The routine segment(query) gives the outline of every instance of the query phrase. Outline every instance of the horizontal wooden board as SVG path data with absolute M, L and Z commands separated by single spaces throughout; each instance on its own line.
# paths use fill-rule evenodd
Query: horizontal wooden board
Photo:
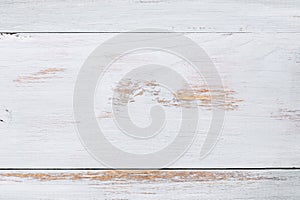
M 28 199 L 72 199 L 76 200 L 83 199 L 159 199 L 163 198 L 172 199 L 197 199 L 201 198 L 210 199 L 299 199 L 300 195 L 299 190 L 300 190 L 299 179 L 300 173 L 298 169 L 291 171 L 0 171 L 0 178 L 1 198 L 9 200 Z
M 213 151 L 202 161 L 199 157 L 201 148 L 209 122 L 210 111 L 204 100 L 200 98 L 201 118 L 201 126 L 195 142 L 186 154 L 170 167 L 299 167 L 300 163 L 299 131 L 300 95 L 299 91 L 300 71 L 300 34 L 218 34 L 199 33 L 185 35 L 200 45 L 207 53 L 215 64 L 223 80 L 228 96 L 225 107 L 226 115 L 222 133 Z M 83 63 L 90 53 L 100 44 L 117 34 L 1 34 L 0 39 L 0 92 L 5 95 L 0 95 L 0 147 L 1 167 L 102 167 L 103 165 L 94 160 L 83 147 L 76 132 L 76 122 L 73 117 L 73 92 L 77 75 Z M 104 128 L 110 141 L 120 149 L 137 153 L 158 150 L 168 143 L 170 139 L 163 137 L 140 145 L 128 145 L 129 139 L 121 135 L 113 136 L 119 130 L 114 126 L 113 119 L 109 109 L 101 104 L 96 105 L 96 116 L 100 126 Z M 182 65 L 176 59 L 165 54 L 142 52 L 135 55 L 122 59 L 108 71 L 103 85 L 106 92 L 113 90 L 115 77 L 123 74 L 122 69 L 131 65 L 136 66 L 151 62 L 155 59 L 159 62 L 168 62 L 174 60 L 173 66 Z M 147 122 L 148 111 L 134 110 L 137 114 L 131 119 L 139 123 L 142 118 Z M 175 124 L 178 115 L 171 110 L 171 115 L 175 117 Z M 195 85 L 201 85 L 196 79 Z
M 36 0 L 24 1 L 18 1 L 4 0 L 0 2 L 0 31 L 5 32 L 91 32 L 119 32 L 139 29 L 144 28 L 160 28 L 172 31 L 197 32 L 299 32 L 300 24 L 300 4 L 298 0 L 276 0 L 270 1 L 256 0 L 252 1 L 244 0 L 240 1 L 236 0 L 203 0 L 199 1 L 191 0 L 177 1 L 165 0 L 116 0 L 112 1 L 108 0 L 94 1 L 95 0 L 81 1 L 61 1 L 57 0 L 51 1 Z

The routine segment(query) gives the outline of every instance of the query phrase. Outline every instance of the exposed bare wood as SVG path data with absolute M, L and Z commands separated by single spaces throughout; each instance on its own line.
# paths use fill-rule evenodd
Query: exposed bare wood
M 0 176 L 1 198 L 10 199 L 22 199 L 26 198 L 35 199 L 55 199 L 70 198 L 78 200 L 87 198 L 92 199 L 155 199 L 159 198 L 178 199 L 200 199 L 198 198 L 214 199 L 295 199 L 299 198 L 299 170 L 287 171 L 277 171 L 272 170 L 270 171 L 76 171 L 72 172 L 68 171 L 1 171 Z

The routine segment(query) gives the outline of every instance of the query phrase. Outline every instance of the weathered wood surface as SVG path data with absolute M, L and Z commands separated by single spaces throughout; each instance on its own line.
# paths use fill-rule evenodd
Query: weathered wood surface
M 132 30 L 143 28 L 161 28 L 175 31 L 198 32 L 299 32 L 300 24 L 300 4 L 298 0 L 275 0 L 271 1 L 257 0 L 253 1 L 243 0 L 214 0 L 216 1 L 204 0 L 198 1 L 192 0 L 176 1 L 166 0 L 119 0 L 83 1 L 43 1 L 39 0 L 21 1 L 2 0 L 0 4 L 0 31 L 7 32 L 5 31 L 16 32 L 22 31 L 37 32 L 61 32 L 80 31 L 87 32 L 91 31 L 106 32 L 116 32 Z
M 85 199 L 160 199 L 164 198 L 169 199 L 259 199 L 300 199 L 299 170 L 291 171 L 276 171 L 272 170 L 270 171 L 167 171 L 0 171 L 0 177 L 1 199 L 13 200 L 24 199 L 72 199 L 76 200 Z
M 299 167 L 300 163 L 299 132 L 300 95 L 299 91 L 300 69 L 300 33 L 258 33 L 236 34 L 208 33 L 194 33 L 185 35 L 202 46 L 214 62 L 222 78 L 228 94 L 227 105 L 223 107 L 226 111 L 226 119 L 222 133 L 216 146 L 210 155 L 203 160 L 199 159 L 200 149 L 209 123 L 210 115 L 205 103 L 201 98 L 201 125 L 198 137 L 190 150 L 171 167 Z M 84 61 L 97 46 L 116 34 L 47 34 L 4 34 L 0 36 L 0 74 L 1 102 L 1 115 L 4 122 L 0 123 L 1 132 L 0 137 L 0 154 L 1 160 L 0 167 L 102 167 L 83 148 L 75 130 L 76 123 L 73 118 L 73 92 L 77 74 Z M 153 62 L 153 58 L 175 67 L 181 64 L 174 58 L 161 53 L 154 53 L 142 52 L 120 60 L 107 73 L 103 85 L 107 95 L 112 88 L 116 79 L 128 65 L 136 66 Z M 126 150 L 135 152 L 145 148 L 145 152 L 160 148 L 168 143 L 152 141 L 151 145 L 143 142 L 141 147 L 121 143 L 128 138 L 118 135 L 114 138 L 110 133 L 119 131 L 112 122 L 112 117 L 107 107 L 96 104 L 96 115 L 100 124 L 104 128 L 115 145 Z M 147 122 L 148 111 L 136 109 L 137 117 L 133 118 L 138 123 L 143 119 Z M 194 84 L 202 85 L 196 80 Z
M 1 0 L 0 6 L 0 168 L 68 168 L 104 167 L 93 159 L 83 147 L 75 130 L 76 122 L 73 117 L 73 92 L 77 74 L 88 55 L 100 44 L 120 32 L 130 31 L 143 28 L 161 28 L 171 31 L 182 32 L 201 46 L 213 60 L 223 80 L 227 93 L 227 101 L 223 106 L 226 111 L 226 122 L 215 149 L 203 161 L 198 158 L 210 117 L 210 111 L 206 99 L 213 98 L 202 94 L 200 87 L 198 97 L 200 110 L 201 124 L 197 139 L 188 152 L 170 167 L 239 167 L 243 168 L 256 167 L 300 167 L 300 88 L 300 2 L 296 0 L 251 1 L 245 0 L 203 0 L 199 1 L 191 0 L 178 1 L 160 0 L 149 0 L 53 1 L 34 0 L 26 1 Z M 299 170 L 272 170 L 254 170 L 164 171 L 146 171 L 26 170 L 0 170 L 0 199 L 156 199 L 160 198 L 173 199 L 300 199 Z M 175 68 L 184 63 L 161 53 L 142 52 L 119 60 L 107 74 L 109 78 L 101 85 L 109 89 L 103 93 L 107 95 L 112 87 L 111 82 L 129 65 L 136 66 L 158 60 Z M 107 107 L 95 104 L 95 113 L 100 125 L 106 129 L 108 138 L 118 147 L 131 152 L 148 151 L 160 148 L 167 143 L 154 141 L 150 144 L 132 145 L 121 144 L 129 138 L 111 134 L 119 131 L 111 125 L 113 116 Z M 147 113 L 136 109 L 137 115 L 132 119 L 139 124 L 147 123 Z M 166 108 L 176 120 L 176 106 Z M 189 77 L 194 85 L 199 86 L 198 77 Z M 98 91 L 98 100 L 104 101 Z M 163 137 L 160 141 L 170 141 Z M 164 101 L 170 105 L 174 102 Z M 17 34 L 4 34 L 8 32 Z

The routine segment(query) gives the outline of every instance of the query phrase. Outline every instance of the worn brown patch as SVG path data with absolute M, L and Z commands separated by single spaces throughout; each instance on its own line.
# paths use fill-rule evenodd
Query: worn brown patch
M 244 100 L 237 99 L 233 96 L 237 93 L 236 92 L 227 88 L 223 90 L 216 88 L 208 88 L 204 85 L 200 86 L 194 85 L 189 89 L 185 89 L 177 91 L 177 95 L 178 99 L 185 101 L 189 101 L 198 100 L 198 106 L 209 110 L 213 109 L 214 106 L 221 109 L 227 110 L 236 110 L 238 107 L 238 103 L 243 101 Z
M 268 180 L 284 180 L 277 177 L 270 176 L 266 176 L 250 174 L 245 172 L 220 172 L 198 171 L 169 171 L 147 170 L 109 170 L 107 171 L 91 171 L 79 173 L 8 173 L 0 174 L 0 176 L 5 177 L 12 177 L 26 179 L 35 179 L 41 181 L 66 180 L 72 180 L 77 181 L 82 180 L 105 181 L 147 181 L 151 182 L 158 181 L 184 182 L 203 181 L 224 181 L 228 180 L 245 181 Z
M 152 96 L 152 101 L 160 104 L 164 106 L 186 107 L 190 107 L 192 101 L 197 101 L 197 106 L 202 108 L 208 110 L 215 108 L 223 109 L 228 111 L 231 110 L 236 110 L 242 100 L 235 98 L 236 92 L 227 88 L 222 89 L 218 88 L 209 88 L 205 85 L 193 85 L 188 89 L 184 88 L 177 91 L 173 93 L 168 97 L 164 97 L 158 83 L 154 81 L 140 81 L 122 80 L 115 89 L 114 87 L 114 91 L 117 95 L 114 99 L 114 104 L 125 104 L 135 102 L 137 96 Z
M 21 83 L 41 83 L 46 81 L 48 79 L 59 78 L 61 77 L 57 76 L 58 73 L 66 71 L 64 70 L 66 69 L 58 68 L 46 68 L 48 69 L 41 70 L 39 71 L 26 76 L 19 76 L 16 80 L 15 78 L 14 82 Z
M 99 116 L 96 117 L 99 118 L 103 119 L 108 118 L 112 118 L 113 117 L 113 113 L 111 112 L 110 112 L 104 111 L 106 112 L 102 112 Z

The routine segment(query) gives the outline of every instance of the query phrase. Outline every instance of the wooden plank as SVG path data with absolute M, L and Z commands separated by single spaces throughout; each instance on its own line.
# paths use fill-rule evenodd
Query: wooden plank
M 188 152 L 170 167 L 299 167 L 300 163 L 299 132 L 299 115 L 300 105 L 299 76 L 300 34 L 262 34 L 225 34 L 199 33 L 185 35 L 203 47 L 215 64 L 222 78 L 228 94 L 226 110 L 226 119 L 221 136 L 215 148 L 203 161 L 198 158 L 210 120 L 210 110 L 206 107 L 205 102 L 200 99 L 201 117 L 201 126 L 196 140 Z M 1 109 L 0 114 L 2 121 L 0 125 L 0 147 L 1 167 L 99 167 L 103 166 L 93 159 L 83 147 L 75 130 L 76 122 L 73 117 L 73 92 L 77 74 L 84 61 L 97 46 L 116 34 L 18 34 L 12 35 L 2 34 L 0 38 L 0 90 L 3 95 L 0 96 Z M 135 66 L 150 63 L 155 59 L 160 62 L 176 67 L 182 66 L 178 59 L 170 57 L 160 52 L 142 52 L 119 60 L 107 73 L 108 80 L 103 82 L 105 91 L 111 92 L 117 76 L 123 75 L 122 69 L 130 65 Z M 140 145 L 130 145 L 121 142 L 130 140 L 120 134 L 115 137 L 112 133 L 117 133 L 118 129 L 114 126 L 113 119 L 107 108 L 100 103 L 96 108 L 96 115 L 100 124 L 106 131 L 114 145 L 124 150 L 134 152 L 142 150 L 147 152 L 159 149 L 169 141 L 160 138 L 159 142 L 154 140 Z M 134 120 L 141 124 L 140 120 L 149 120 L 147 111 L 133 110 L 137 114 Z M 198 78 L 194 84 L 199 85 Z M 173 116 L 178 116 L 174 111 Z
M 116 32 L 134 30 L 144 28 L 161 28 L 173 31 L 196 32 L 299 32 L 300 24 L 300 3 L 296 0 L 288 0 L 264 1 L 260 0 L 250 1 L 245 0 L 241 1 L 233 0 L 216 0 L 212 1 L 208 0 L 197 1 L 191 0 L 178 1 L 160 0 L 125 0 L 127 1 L 116 0 L 112 1 L 108 0 L 95 1 L 91 0 L 82 2 L 78 0 L 74 1 L 41 1 L 37 0 L 23 1 L 18 1 L 4 0 L 0 2 L 0 31 L 5 32 L 75 32 L 79 31 L 88 32 Z
M 300 173 L 298 169 L 291 171 L 0 171 L 0 182 L 1 198 L 10 200 L 27 199 L 69 199 L 71 198 L 76 200 L 83 199 L 156 199 L 160 198 L 177 199 L 197 199 L 201 198 L 210 199 L 299 199 L 300 195 L 300 188 L 299 181 Z

